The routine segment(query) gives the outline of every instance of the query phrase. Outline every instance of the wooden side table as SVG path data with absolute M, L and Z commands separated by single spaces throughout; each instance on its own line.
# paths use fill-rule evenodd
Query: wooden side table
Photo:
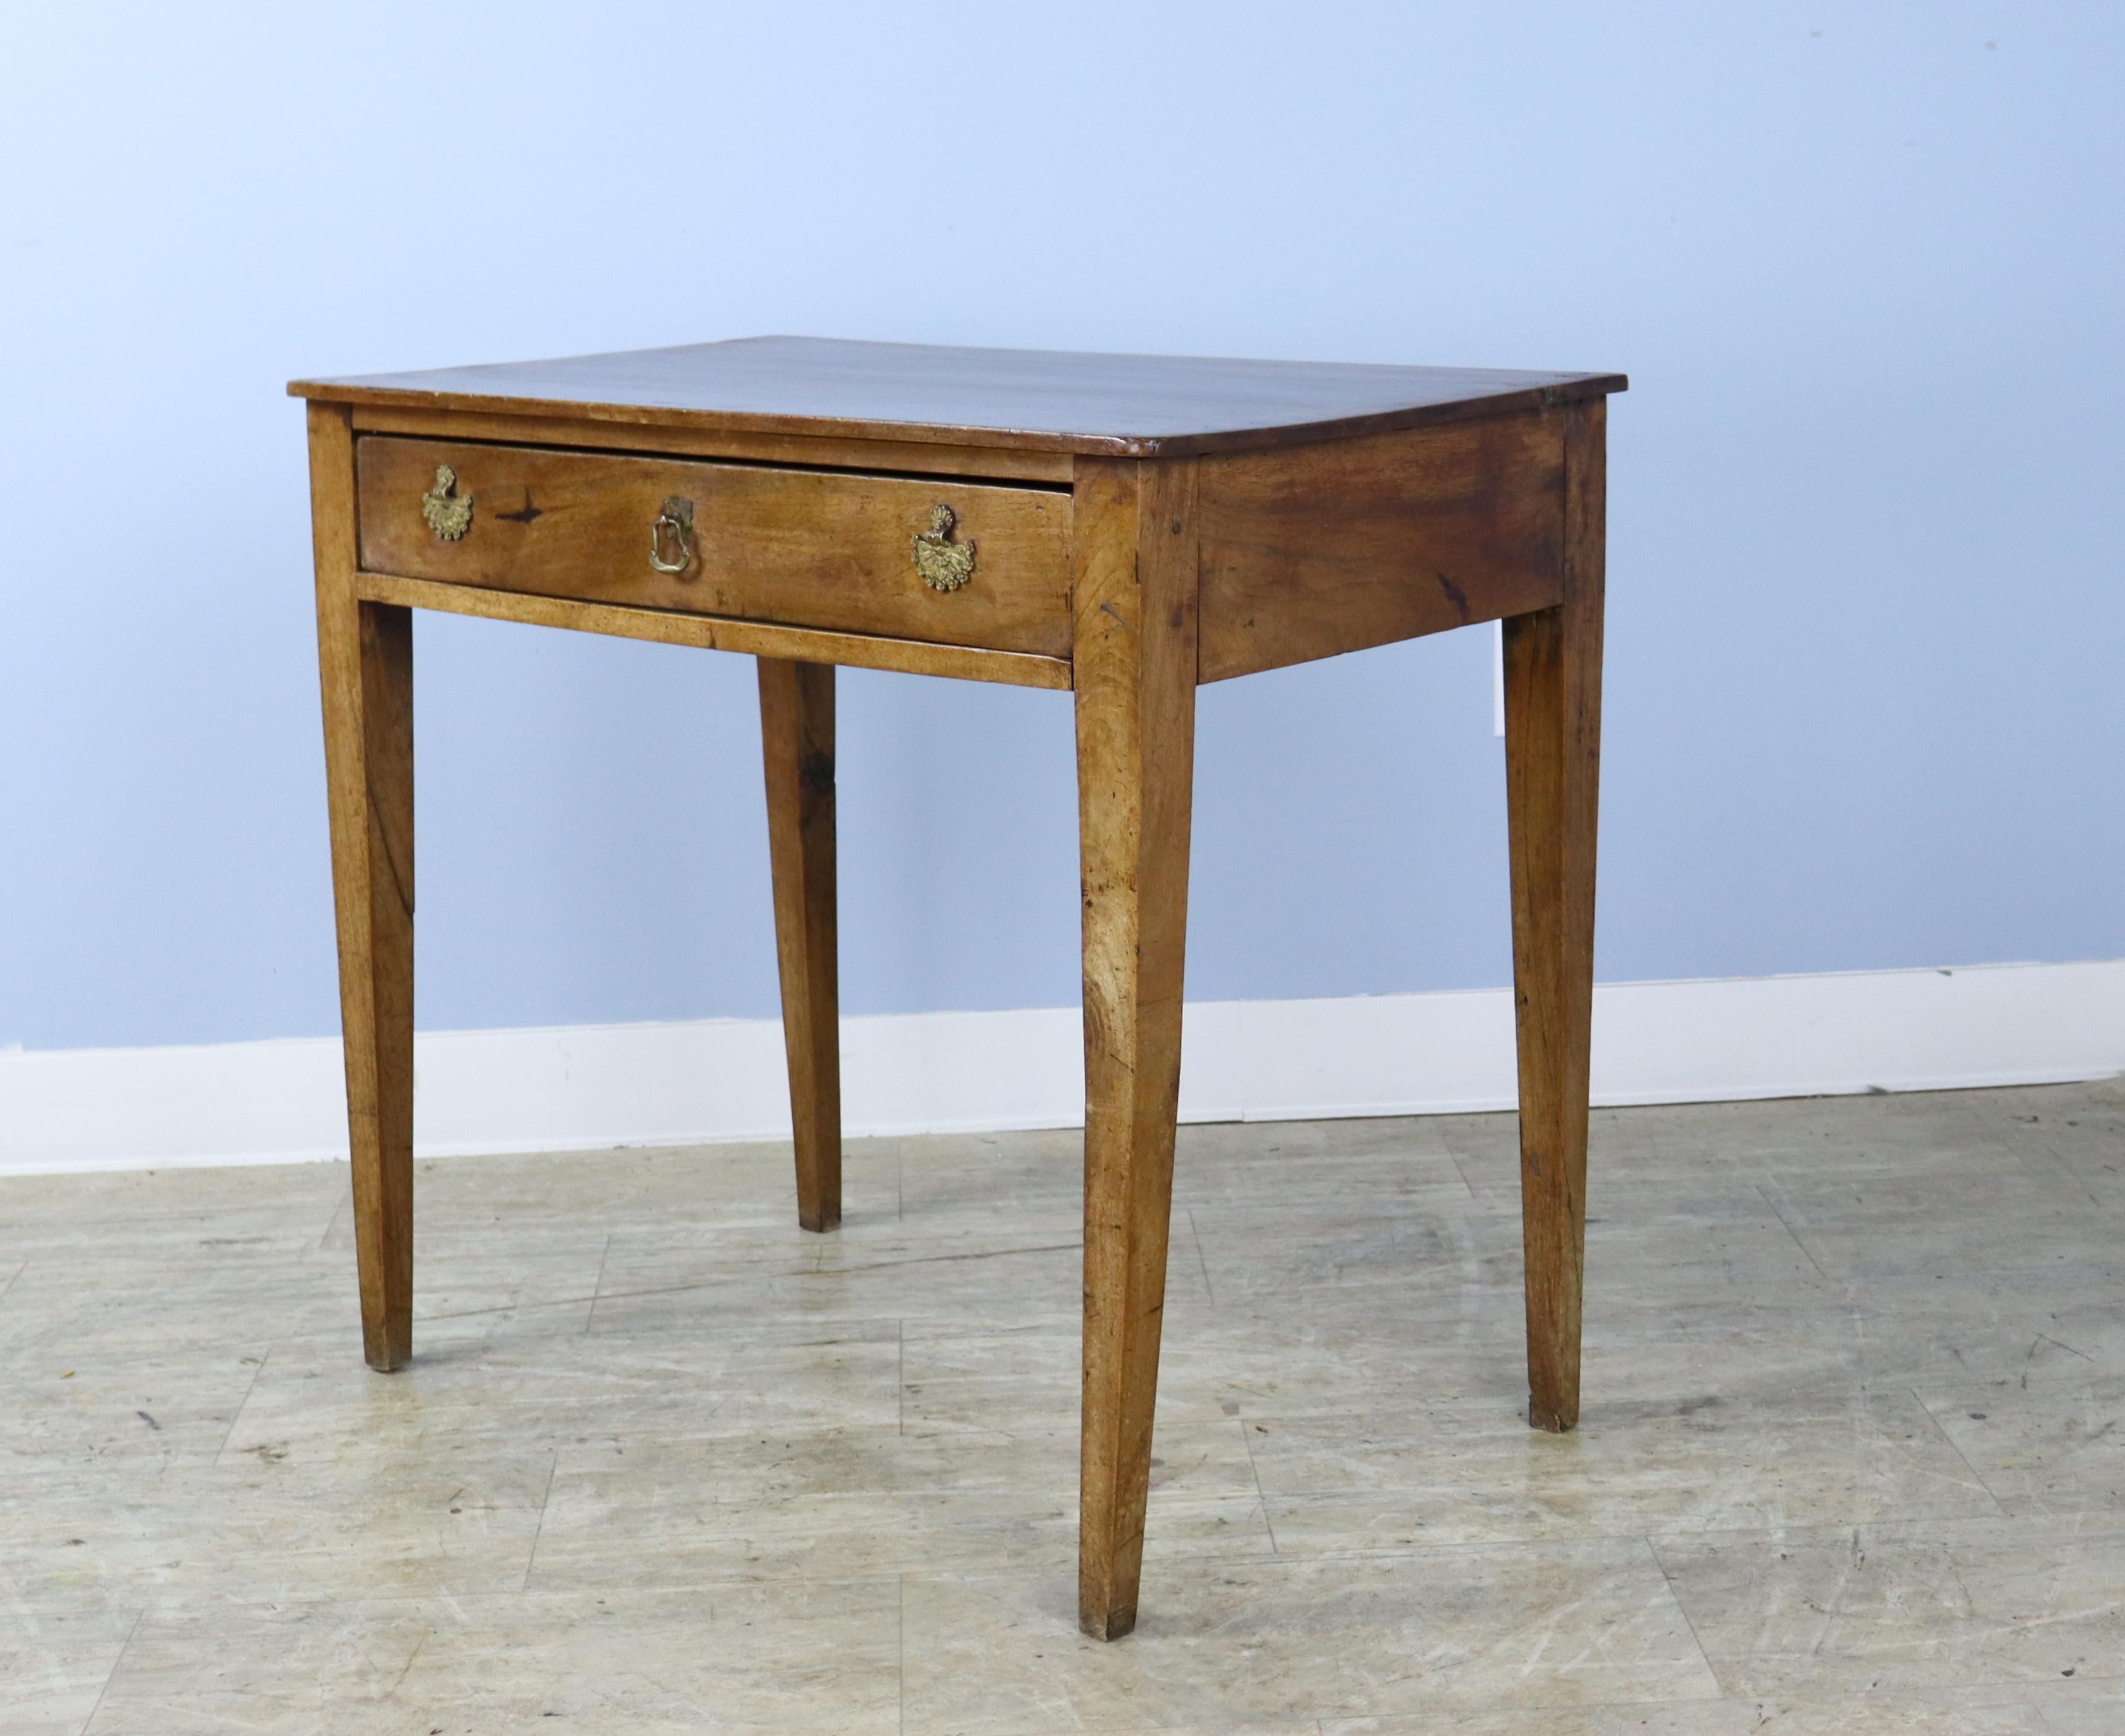
M 430 609 L 755 654 L 758 660 L 775 903 L 801 1226 L 827 1231 L 840 1219 L 833 666 L 841 664 L 1074 690 L 1079 774 L 1086 1096 L 1080 1606 L 1086 1632 L 1117 1638 L 1135 1621 L 1165 1278 L 1180 1057 L 1195 686 L 1473 623 L 1503 619 L 1531 1423 L 1568 1430 L 1577 1409 L 1603 596 L 1605 400 L 1622 376 L 1053 354 L 763 338 L 660 350 L 292 384 L 309 404 L 318 610 L 361 1310 L 369 1366 L 393 1370 L 411 1353 L 413 842 L 411 610 Z

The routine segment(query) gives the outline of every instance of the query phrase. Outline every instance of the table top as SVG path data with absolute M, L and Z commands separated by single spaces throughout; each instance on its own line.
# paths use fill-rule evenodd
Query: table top
M 540 414 L 738 433 L 877 438 L 1138 458 L 1261 449 L 1392 430 L 1621 392 L 1628 383 L 1622 374 L 1152 356 L 926 346 L 788 336 L 761 336 L 705 344 L 568 358 L 290 383 L 290 394 L 327 402 L 508 414 Z

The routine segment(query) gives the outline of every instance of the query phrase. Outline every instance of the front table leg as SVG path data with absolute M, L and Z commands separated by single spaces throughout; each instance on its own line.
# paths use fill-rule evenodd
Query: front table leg
M 821 1232 L 836 1228 L 841 1216 L 841 1116 L 838 1046 L 834 666 L 761 656 L 757 659 L 780 992 L 792 1112 L 799 1222 L 803 1229 Z
M 1193 464 L 1078 460 L 1076 480 L 1074 672 L 1080 806 L 1086 1103 L 1080 1576 L 1080 1625 L 1095 1638 L 1119 1639 L 1135 1625 L 1147 1490 L 1166 1258 L 1180 1064 L 1197 645 Z
M 313 404 L 310 416 L 318 618 L 357 1263 L 365 1362 L 383 1372 L 399 1368 L 410 1358 L 412 1274 L 413 990 L 413 790 L 411 610 L 356 598 L 351 435 L 344 409 Z
M 1604 594 L 1604 403 L 1597 400 L 1566 411 L 1565 590 L 1559 605 L 1504 622 L 1507 778 L 1518 1042 L 1530 1425 L 1556 1433 L 1574 1428 L 1579 1411 Z

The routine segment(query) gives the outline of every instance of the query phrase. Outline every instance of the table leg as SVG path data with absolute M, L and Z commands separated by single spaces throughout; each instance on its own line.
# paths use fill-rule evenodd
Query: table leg
M 387 1372 L 410 1358 L 412 1268 L 413 951 L 413 792 L 411 610 L 358 600 L 356 595 L 351 430 L 344 408 L 313 404 L 309 409 L 318 629 L 357 1262 L 365 1362 Z
M 1605 406 L 1600 400 L 1566 410 L 1565 595 L 1558 606 L 1505 621 L 1506 752 L 1517 1019 L 1530 1425 L 1561 1433 L 1576 1425 L 1579 1401 L 1603 624 Z
M 841 1222 L 841 1120 L 839 1066 L 836 852 L 834 668 L 764 656 L 757 659 L 780 991 L 792 1108 L 799 1223 L 806 1230 L 830 1230 Z
M 1194 467 L 1188 462 L 1150 464 L 1079 460 L 1074 510 L 1076 565 L 1074 670 L 1080 802 L 1086 1113 L 1080 1592 L 1081 1625 L 1095 1638 L 1119 1639 L 1135 1625 L 1148 1482 L 1166 1258 L 1180 1062 L 1196 664 Z

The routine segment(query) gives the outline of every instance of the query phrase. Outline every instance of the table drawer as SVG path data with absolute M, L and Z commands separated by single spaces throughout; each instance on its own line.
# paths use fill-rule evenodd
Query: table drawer
M 365 570 L 419 579 L 930 642 L 1065 656 L 1070 654 L 1070 496 L 1062 490 L 371 435 L 357 442 L 360 558 Z

